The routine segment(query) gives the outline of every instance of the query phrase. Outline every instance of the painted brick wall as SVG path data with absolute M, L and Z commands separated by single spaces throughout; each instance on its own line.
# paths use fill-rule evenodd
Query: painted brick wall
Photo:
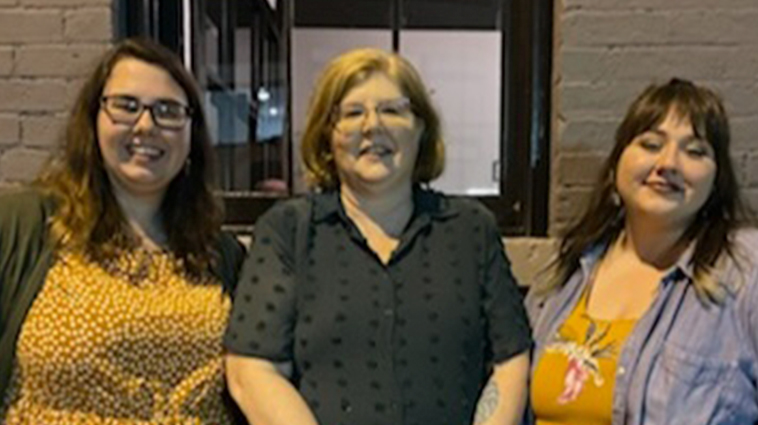
M 600 161 L 611 148 L 614 132 L 627 106 L 640 91 L 651 82 L 664 82 L 674 76 L 688 78 L 713 88 L 723 96 L 731 119 L 733 138 L 733 154 L 744 195 L 754 205 L 758 205 L 758 80 L 758 0 L 556 0 L 555 101 L 553 136 L 553 174 L 551 202 L 551 232 L 555 232 L 577 213 L 595 176 L 592 171 L 599 169 Z
M 106 49 L 113 38 L 111 0 L 0 0 L 0 186 L 14 185 L 32 179 L 55 146 L 68 109 L 94 59 Z

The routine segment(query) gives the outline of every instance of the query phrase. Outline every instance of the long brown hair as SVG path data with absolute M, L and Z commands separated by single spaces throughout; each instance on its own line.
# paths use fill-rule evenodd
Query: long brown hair
M 418 154 L 413 174 L 413 183 L 428 183 L 440 176 L 444 168 L 445 152 L 439 117 L 432 103 L 422 79 L 411 63 L 399 55 L 379 49 L 371 48 L 362 48 L 349 51 L 339 56 L 327 65 L 316 84 L 310 103 L 301 145 L 301 154 L 308 183 L 321 189 L 335 189 L 339 184 L 339 178 L 333 159 L 330 142 L 334 121 L 334 110 L 349 90 L 377 73 L 382 73 L 396 83 L 410 100 L 413 113 L 424 123 L 424 131 L 421 137 Z
M 729 152 L 730 136 L 728 120 L 722 101 L 716 93 L 685 80 L 675 78 L 665 84 L 648 86 L 630 106 L 615 135 L 615 144 L 604 164 L 585 211 L 562 235 L 556 262 L 556 277 L 542 290 L 549 290 L 561 285 L 578 269 L 581 256 L 588 249 L 599 244 L 611 244 L 620 234 L 624 226 L 624 206 L 615 201 L 615 171 L 622 153 L 635 137 L 656 127 L 673 111 L 690 122 L 695 135 L 711 144 L 715 153 L 716 173 L 713 189 L 709 197 L 683 236 L 686 241 L 696 241 L 692 259 L 695 289 L 702 299 L 718 302 L 725 296 L 722 285 L 713 278 L 712 273 L 718 262 L 725 254 L 734 257 L 731 234 L 752 216 L 742 201 Z
M 169 249 L 182 261 L 190 274 L 201 274 L 212 262 L 214 254 L 212 248 L 218 237 L 223 214 L 219 200 L 213 196 L 214 178 L 212 146 L 196 82 L 175 54 L 154 42 L 144 39 L 128 39 L 119 43 L 104 54 L 80 91 L 70 113 L 61 143 L 61 149 L 34 184 L 53 197 L 57 204 L 51 225 L 51 234 L 58 247 L 82 251 L 97 261 L 113 258 L 118 250 L 133 244 L 126 228 L 123 214 L 117 202 L 105 170 L 97 138 L 96 125 L 102 91 L 115 65 L 124 58 L 134 58 L 157 66 L 168 72 L 184 91 L 192 111 L 189 162 L 190 166 L 176 176 L 170 184 L 161 205 L 160 213 Z

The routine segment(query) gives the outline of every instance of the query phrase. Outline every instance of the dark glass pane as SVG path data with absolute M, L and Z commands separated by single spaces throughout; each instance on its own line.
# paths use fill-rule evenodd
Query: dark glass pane
M 284 131 L 287 118 L 286 61 L 286 47 L 282 37 L 281 20 L 266 0 L 230 1 L 207 0 L 204 4 L 199 21 L 203 29 L 196 68 L 204 95 L 209 124 L 218 154 L 220 182 L 223 190 L 230 192 L 268 192 L 285 195 L 288 191 L 287 174 L 287 152 Z
M 478 29 L 483 30 L 500 28 L 501 6 L 501 0 L 403 0 L 401 9 L 403 18 L 400 25 L 404 28 L 413 29 Z
M 294 25 L 300 27 L 360 28 L 387 28 L 391 26 L 391 16 L 393 0 L 295 0 Z

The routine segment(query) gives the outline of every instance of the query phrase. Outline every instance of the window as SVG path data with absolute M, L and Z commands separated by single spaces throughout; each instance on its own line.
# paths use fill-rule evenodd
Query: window
M 295 143 L 300 135 L 313 80 L 328 59 L 349 48 L 368 45 L 399 51 L 418 66 L 442 115 L 447 136 L 448 162 L 444 176 L 432 186 L 449 193 L 476 196 L 494 211 L 505 235 L 544 235 L 547 228 L 552 25 L 552 0 L 225 0 L 120 1 L 120 35 L 148 34 L 182 54 L 203 87 L 209 122 L 215 136 L 229 226 L 243 228 L 252 224 L 257 216 L 279 198 L 303 192 Z

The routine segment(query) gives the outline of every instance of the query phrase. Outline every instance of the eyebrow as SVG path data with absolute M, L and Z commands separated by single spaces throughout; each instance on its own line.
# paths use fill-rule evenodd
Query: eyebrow
M 390 103 L 396 103 L 405 102 L 410 103 L 410 99 L 403 97 L 398 98 L 386 99 L 374 102 L 374 106 L 378 105 Z M 347 102 L 341 103 L 341 105 L 346 106 L 365 106 L 366 104 L 365 102 L 355 101 Z
M 160 97 L 156 98 L 151 102 L 146 102 L 137 96 L 131 94 L 125 93 L 115 92 L 113 93 L 103 93 L 100 97 L 116 97 L 132 99 L 136 100 L 143 104 L 150 104 L 158 102 L 162 102 L 164 103 L 168 102 L 177 103 L 184 106 L 188 106 L 188 102 L 178 99 L 167 97 Z
M 695 134 L 693 132 L 693 134 L 687 137 L 684 141 L 689 142 L 700 142 L 707 143 L 707 141 L 699 137 Z M 666 132 L 662 130 L 658 129 L 651 129 L 646 132 L 651 133 L 652 133 L 662 137 L 666 137 L 670 135 Z

